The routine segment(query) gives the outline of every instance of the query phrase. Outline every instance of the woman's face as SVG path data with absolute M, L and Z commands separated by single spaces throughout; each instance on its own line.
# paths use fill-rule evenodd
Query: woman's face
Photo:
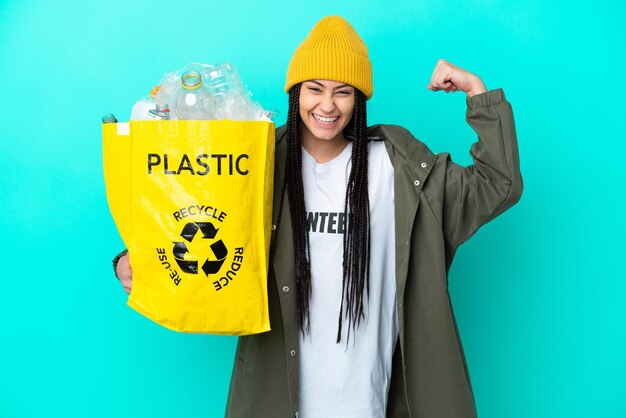
M 343 131 L 350 121 L 354 112 L 355 102 L 355 88 L 345 83 L 327 80 L 310 80 L 302 83 L 299 100 L 299 114 L 304 123 L 303 134 L 311 139 L 330 141 L 337 139 L 343 139 Z

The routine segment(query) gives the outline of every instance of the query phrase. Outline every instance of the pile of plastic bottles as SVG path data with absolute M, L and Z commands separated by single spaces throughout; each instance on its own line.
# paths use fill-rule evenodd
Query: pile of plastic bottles
M 270 112 L 263 110 L 259 104 L 251 99 L 251 94 L 242 83 L 233 64 L 227 63 L 216 65 L 197 63 L 190 63 L 178 70 L 164 75 L 160 83 L 152 89 L 150 95 L 138 101 L 134 106 L 131 112 L 131 120 L 161 119 L 202 120 L 260 120 L 271 121 Z

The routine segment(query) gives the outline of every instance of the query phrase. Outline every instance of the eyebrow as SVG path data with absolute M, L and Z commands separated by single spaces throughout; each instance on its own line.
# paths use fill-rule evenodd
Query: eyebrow
M 346 87 L 351 87 L 349 84 L 345 83 L 333 88 L 333 90 L 335 90 Z M 310 82 L 318 85 L 318 86 L 326 88 L 326 86 L 319 82 L 315 80 L 308 80 L 308 82 Z

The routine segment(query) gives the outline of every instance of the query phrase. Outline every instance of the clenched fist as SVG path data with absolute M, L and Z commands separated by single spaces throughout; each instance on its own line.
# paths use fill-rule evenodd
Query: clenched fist
M 487 90 L 481 79 L 475 75 L 440 58 L 432 74 L 430 82 L 427 87 L 433 91 L 443 90 L 447 92 L 454 92 L 458 90 L 463 91 L 470 97 L 474 95 L 486 92 Z

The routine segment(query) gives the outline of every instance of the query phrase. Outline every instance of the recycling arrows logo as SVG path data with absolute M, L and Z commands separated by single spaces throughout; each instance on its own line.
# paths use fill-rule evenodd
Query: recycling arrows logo
M 185 240 L 190 243 L 195 239 L 205 239 L 214 240 L 219 229 L 216 229 L 212 223 L 208 222 L 190 222 L 185 225 L 180 235 Z M 217 273 L 223 264 L 228 254 L 228 250 L 221 239 L 211 244 L 210 247 L 212 253 L 205 260 L 201 267 L 206 276 Z M 185 260 L 185 254 L 189 253 L 186 243 L 184 242 L 174 242 L 173 254 L 176 261 L 182 271 L 192 274 L 198 274 L 198 260 Z M 198 237 L 198 231 L 202 231 L 202 236 Z

